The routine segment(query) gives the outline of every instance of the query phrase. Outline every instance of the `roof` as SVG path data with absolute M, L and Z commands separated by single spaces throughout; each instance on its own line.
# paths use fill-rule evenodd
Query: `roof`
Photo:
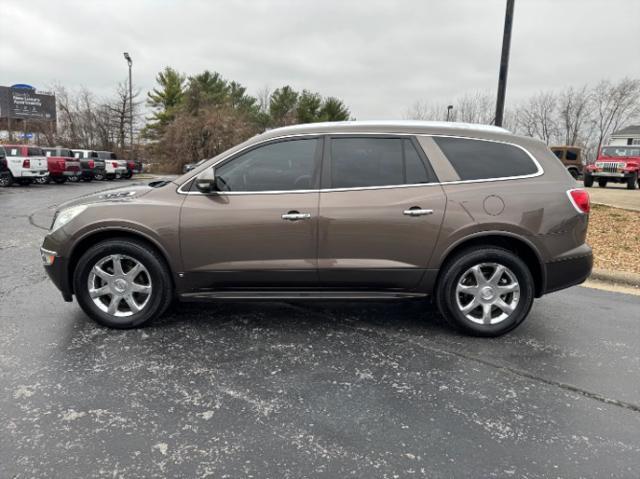
M 620 130 L 616 131 L 611 134 L 611 136 L 615 136 L 636 135 L 640 135 L 640 125 L 631 125 Z
M 345 132 L 373 132 L 378 133 L 382 132 L 395 133 L 429 133 L 454 134 L 485 133 L 512 134 L 507 130 L 500 127 L 489 125 L 452 122 L 408 120 L 389 120 L 387 121 L 360 121 L 326 122 L 302 124 L 283 127 L 267 131 L 262 135 L 270 137 L 289 134 Z

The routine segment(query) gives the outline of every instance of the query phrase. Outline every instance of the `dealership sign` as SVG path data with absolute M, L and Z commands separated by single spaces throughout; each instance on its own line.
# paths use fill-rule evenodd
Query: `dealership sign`
M 0 87 L 0 119 L 16 119 L 35 120 L 56 121 L 56 104 L 55 95 L 43 92 L 39 92 L 28 85 L 21 84 L 8 87 Z

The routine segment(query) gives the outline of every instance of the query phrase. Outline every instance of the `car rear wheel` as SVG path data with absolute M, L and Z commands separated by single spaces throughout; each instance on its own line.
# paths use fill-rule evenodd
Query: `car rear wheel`
M 436 302 L 441 313 L 448 322 L 468 334 L 480 336 L 497 336 L 507 333 L 523 322 L 531 308 L 534 296 L 534 282 L 530 270 L 520 258 L 508 250 L 492 247 L 478 247 L 463 251 L 447 263 L 441 273 L 436 292 Z
M 47 184 L 49 183 L 51 178 L 48 175 L 46 176 L 37 177 L 35 180 L 35 183 L 40 184 Z
M 599 187 L 604 188 L 607 186 L 607 180 L 605 179 L 599 179 L 598 182 Z
M 0 187 L 8 187 L 12 185 L 14 180 L 12 175 L 9 171 L 9 173 L 5 175 L 5 174 L 0 175 Z
M 105 178 L 104 174 L 100 173 L 95 173 L 93 178 L 97 181 L 103 181 Z
M 69 178 L 68 176 L 68 181 L 75 183 L 80 181 L 80 177 L 78 176 L 70 176 Z
M 632 189 L 630 190 L 636 189 L 638 181 L 638 174 L 636 173 L 635 172 L 632 176 L 627 179 L 627 189 Z
M 124 239 L 105 240 L 92 247 L 82 255 L 74 272 L 74 289 L 78 302 L 86 314 L 99 323 L 108 327 L 123 329 L 137 327 L 162 314 L 168 307 L 173 297 L 171 274 L 163 258 L 146 244 L 134 240 Z
M 585 187 L 592 187 L 594 182 L 594 179 L 592 175 L 585 173 L 583 176 L 583 183 Z

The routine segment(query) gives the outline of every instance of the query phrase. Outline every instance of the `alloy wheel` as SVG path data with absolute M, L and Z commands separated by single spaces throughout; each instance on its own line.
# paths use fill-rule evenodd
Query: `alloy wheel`
M 89 272 L 88 281 L 88 290 L 90 298 L 100 310 L 110 315 L 118 317 L 126 317 L 138 313 L 148 305 L 152 292 L 152 285 L 151 278 L 147 269 L 141 262 L 127 255 L 113 254 L 99 260 Z
M 497 324 L 509 318 L 516 308 L 520 299 L 520 286 L 514 273 L 504 265 L 492 262 L 478 264 L 470 268 L 462 274 L 456 286 L 456 303 L 459 310 L 468 320 L 478 324 Z

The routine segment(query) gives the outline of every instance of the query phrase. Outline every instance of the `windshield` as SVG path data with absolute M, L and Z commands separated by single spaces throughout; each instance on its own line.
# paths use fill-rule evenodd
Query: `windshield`
M 633 147 L 635 148 L 627 147 L 606 147 L 602 149 L 601 154 L 602 156 L 619 157 L 640 156 L 640 147 Z

